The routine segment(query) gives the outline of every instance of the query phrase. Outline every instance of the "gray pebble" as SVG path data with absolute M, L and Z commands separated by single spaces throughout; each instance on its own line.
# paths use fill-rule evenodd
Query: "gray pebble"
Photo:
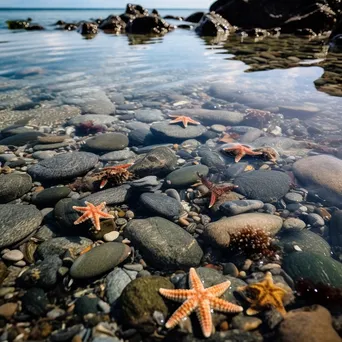
M 319 215 L 315 213 L 310 213 L 309 215 L 308 213 L 307 219 L 308 223 L 313 227 L 319 227 L 324 225 L 324 219 Z
M 297 218 L 295 218 L 289 217 L 291 218 L 288 218 L 284 221 L 283 226 L 284 229 L 294 229 L 301 230 L 305 228 L 306 226 L 305 222 Z
M 19 250 L 11 250 L 2 255 L 2 258 L 5 260 L 16 262 L 22 260 L 24 256 L 22 252 Z
M 303 200 L 303 196 L 297 193 L 293 192 L 291 192 L 287 193 L 284 197 L 285 201 L 290 204 L 291 203 L 297 203 L 302 201 Z

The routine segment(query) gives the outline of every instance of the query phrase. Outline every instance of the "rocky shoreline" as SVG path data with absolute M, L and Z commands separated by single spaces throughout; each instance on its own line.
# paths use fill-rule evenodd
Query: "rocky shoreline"
M 329 124 L 317 126 L 322 109 L 311 106 L 285 106 L 273 108 L 259 98 L 245 106 L 245 97 L 231 99 L 231 90 L 220 83 L 183 96 L 170 95 L 168 102 L 156 98 L 143 101 L 125 94 L 100 92 L 76 101 L 70 97 L 66 114 L 59 117 L 33 115 L 1 129 L 0 220 L 0 332 L 3 341 L 161 341 L 199 341 L 210 335 L 207 341 L 322 341 L 322 335 L 329 341 L 340 341 L 341 329 L 342 248 L 341 229 L 341 151 L 333 129 Z M 221 295 L 229 313 L 212 313 L 212 324 L 202 329 L 195 315 L 176 321 L 180 324 L 172 330 L 168 321 L 178 306 L 161 294 L 180 294 L 175 290 L 190 289 L 188 273 L 191 268 L 206 288 L 220 284 L 229 285 Z

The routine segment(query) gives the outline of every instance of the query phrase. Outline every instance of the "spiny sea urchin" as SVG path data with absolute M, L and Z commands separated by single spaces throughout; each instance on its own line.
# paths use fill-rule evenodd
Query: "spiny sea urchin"
M 242 229 L 237 232 L 230 235 L 230 243 L 229 247 L 233 250 L 243 252 L 247 256 L 255 260 L 264 257 L 275 258 L 275 249 L 272 243 L 273 239 L 262 229 L 250 227 L 249 226 Z

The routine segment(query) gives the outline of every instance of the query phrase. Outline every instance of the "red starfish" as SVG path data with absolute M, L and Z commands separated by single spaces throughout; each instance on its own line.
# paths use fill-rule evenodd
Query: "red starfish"
M 249 146 L 240 144 L 237 144 L 232 147 L 224 148 L 223 149 L 224 152 L 230 152 L 234 154 L 235 154 L 235 162 L 239 162 L 245 155 L 255 156 L 256 155 L 260 155 L 263 153 L 261 152 L 256 152 L 252 150 Z
M 204 185 L 208 188 L 211 195 L 210 199 L 209 208 L 210 208 L 216 203 L 217 199 L 225 193 L 231 191 L 236 188 L 239 186 L 237 186 L 232 184 L 228 185 L 216 185 L 208 180 L 208 178 L 198 173 L 198 175 L 200 178 L 203 185 Z
M 85 201 L 86 207 L 74 206 L 72 208 L 80 212 L 84 212 L 85 213 L 74 222 L 75 225 L 79 224 L 89 219 L 91 219 L 92 222 L 95 227 L 95 229 L 99 231 L 101 230 L 100 223 L 100 218 L 114 218 L 114 216 L 102 211 L 105 207 L 107 202 L 103 202 L 97 206 L 89 202 Z
M 200 125 L 200 122 L 198 122 L 187 116 L 171 115 L 168 116 L 176 119 L 170 121 L 170 124 L 182 122 L 185 128 L 187 128 L 188 124 Z
M 178 324 L 182 319 L 190 315 L 192 311 L 196 310 L 196 313 L 200 322 L 203 334 L 206 337 L 210 337 L 213 327 L 211 313 L 211 309 L 223 312 L 237 313 L 243 311 L 242 307 L 219 298 L 230 286 L 231 282 L 228 280 L 222 283 L 206 288 L 205 289 L 194 268 L 190 268 L 189 277 L 189 281 L 191 289 L 181 289 L 173 290 L 161 288 L 159 291 L 162 295 L 169 299 L 176 301 L 184 301 L 184 303 L 177 309 L 166 323 L 165 328 L 172 328 Z

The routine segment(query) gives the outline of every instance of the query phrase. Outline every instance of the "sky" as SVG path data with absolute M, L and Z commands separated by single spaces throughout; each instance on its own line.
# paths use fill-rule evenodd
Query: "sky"
M 147 8 L 208 8 L 215 0 L 141 0 L 137 1 L 121 0 L 0 0 L 0 7 L 39 8 L 39 7 L 44 8 L 89 8 L 124 8 L 128 2 L 134 3 L 138 3 Z

